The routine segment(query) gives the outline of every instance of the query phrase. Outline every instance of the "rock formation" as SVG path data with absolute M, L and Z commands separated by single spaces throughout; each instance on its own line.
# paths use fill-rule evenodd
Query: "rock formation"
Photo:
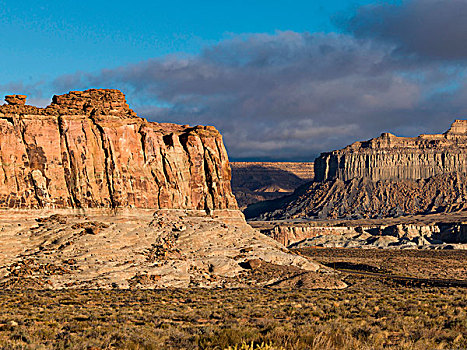
M 456 223 L 442 222 L 437 222 L 429 224 L 393 224 L 386 225 L 369 223 L 365 226 L 321 226 L 305 224 L 278 224 L 271 228 L 262 229 L 261 232 L 273 238 L 286 246 L 293 248 L 310 246 L 315 247 L 369 248 L 389 248 L 404 249 L 408 248 L 429 249 L 467 249 L 467 224 L 463 222 Z
M 313 180 L 314 174 L 313 163 L 309 162 L 231 162 L 232 174 L 232 189 L 240 208 L 244 209 L 247 205 L 261 201 L 273 199 L 292 194 L 295 189 L 305 183 Z
M 83 92 L 77 91 L 53 97 L 53 102 L 46 109 L 25 105 L 25 96 L 15 95 L 6 97 L 7 105 L 0 106 L 0 193 L 0 208 L 110 208 L 127 207 L 150 208 L 217 209 L 236 209 L 237 205 L 230 188 L 230 170 L 227 156 L 220 133 L 213 127 L 198 126 L 194 127 L 149 122 L 137 116 L 129 107 L 121 91 L 92 89 Z
M 395 217 L 406 215 L 467 210 L 467 121 L 456 120 L 448 131 L 441 135 L 424 135 L 414 138 L 397 137 L 387 133 L 369 141 L 355 143 L 341 150 L 321 154 L 315 161 L 315 181 L 296 190 L 291 196 L 271 201 L 253 204 L 244 211 L 247 218 L 256 218 L 262 220 L 302 219 L 335 219 L 340 218 L 353 219 Z
M 362 142 L 357 142 L 344 148 L 344 149 L 321 154 L 315 161 L 315 181 L 322 181 L 338 179 L 346 181 L 356 178 L 368 178 L 374 181 L 390 179 L 406 179 L 417 180 L 448 172 L 454 172 L 467 173 L 467 120 L 456 120 L 448 131 L 443 134 L 431 135 L 422 135 L 413 138 L 403 137 L 398 137 L 389 133 L 383 133 L 380 137 Z
M 287 280 L 309 288 L 341 288 L 346 286 L 330 269 L 288 251 L 276 241 L 261 234 L 250 227 L 239 210 L 230 186 L 230 167 L 221 136 L 214 127 L 204 126 L 193 127 L 149 122 L 136 116 L 119 90 L 93 90 L 77 91 L 54 97 L 50 106 L 41 108 L 25 105 L 26 96 L 14 95 L 6 98 L 7 104 L 0 107 L 0 288 L 136 288 L 185 287 L 237 287 L 279 284 Z
M 307 186 L 301 188 L 292 195 L 281 200 L 259 203 L 250 207 L 245 210 L 245 215 L 250 218 L 260 215 L 259 219 L 266 220 L 298 219 L 302 218 L 335 219 L 342 218 L 351 219 L 397 217 L 403 215 L 408 215 L 467 210 L 467 175 L 458 173 L 448 173 L 434 176 L 428 179 L 414 180 L 383 180 L 375 182 L 365 178 L 358 178 L 345 182 L 338 179 L 324 182 L 314 182 Z M 262 210 L 266 211 L 261 214 Z
M 345 287 L 333 271 L 298 255 L 289 253 L 282 245 L 248 226 L 240 211 L 215 211 L 215 215 L 207 215 L 205 211 L 166 209 L 159 210 L 135 209 L 119 209 L 117 214 L 89 208 L 85 215 L 59 210 L 46 212 L 9 210 L 7 215 L 0 215 L 0 288 L 38 288 L 42 289 L 81 288 L 138 288 L 187 287 L 252 287 L 273 285 L 285 279 L 289 269 L 296 269 L 290 278 L 311 277 L 318 283 L 308 283 L 304 288 L 340 288 Z

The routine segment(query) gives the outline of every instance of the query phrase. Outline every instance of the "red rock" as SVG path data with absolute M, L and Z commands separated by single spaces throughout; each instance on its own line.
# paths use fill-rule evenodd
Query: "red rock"
M 5 96 L 5 101 L 10 105 L 25 105 L 27 96 L 23 95 L 7 95 L 9 96 Z
M 64 95 L 54 96 L 52 104 L 45 108 L 14 104 L 0 106 L 0 208 L 86 208 L 99 207 L 110 208 L 125 207 L 148 208 L 212 209 L 236 209 L 237 205 L 230 187 L 231 172 L 227 155 L 220 133 L 213 127 L 192 127 L 173 124 L 149 122 L 136 116 L 126 102 L 124 94 L 117 90 L 92 89 L 84 91 L 74 91 Z

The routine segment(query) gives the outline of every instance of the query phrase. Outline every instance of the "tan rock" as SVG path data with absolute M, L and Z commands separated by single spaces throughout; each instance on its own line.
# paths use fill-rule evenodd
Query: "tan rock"
M 8 95 L 6 96 L 5 97 L 5 101 L 10 105 L 25 105 L 27 96 L 25 95 Z
M 303 257 L 290 253 L 276 241 L 261 234 L 247 225 L 240 211 L 236 210 L 213 211 L 212 215 L 207 215 L 204 210 L 178 210 L 120 209 L 110 211 L 105 209 L 67 210 L 10 210 L 0 214 L 0 288 L 19 288 L 24 287 L 57 289 L 65 288 L 141 288 L 182 287 L 240 287 L 266 285 L 272 282 L 289 278 L 282 269 L 294 268 L 296 273 L 311 272 L 322 276 L 320 283 L 307 284 L 307 288 L 329 288 L 328 284 L 322 285 L 322 279 L 331 280 L 328 269 Z M 264 264 L 268 269 L 274 268 L 269 276 L 260 276 Z M 184 231 L 173 231 L 172 224 L 187 226 Z M 159 221 L 170 225 L 157 225 Z M 340 288 L 346 286 L 339 281 Z
M 250 228 L 238 208 L 230 186 L 231 173 L 228 158 L 219 132 L 212 126 L 185 126 L 163 123 L 152 123 L 138 117 L 129 107 L 121 91 L 90 89 L 53 97 L 52 104 L 44 109 L 15 103 L 0 106 L 0 209 L 8 209 L 0 212 L 0 288 L 149 288 L 172 287 L 237 287 L 269 284 L 271 276 L 260 271 L 264 263 L 276 280 L 290 265 L 297 271 L 306 271 L 321 274 L 321 265 L 289 252 L 277 242 Z M 331 286 L 346 287 L 337 279 Z M 308 285 L 317 288 L 323 287 L 318 283 Z M 245 263 L 255 270 L 242 268 Z

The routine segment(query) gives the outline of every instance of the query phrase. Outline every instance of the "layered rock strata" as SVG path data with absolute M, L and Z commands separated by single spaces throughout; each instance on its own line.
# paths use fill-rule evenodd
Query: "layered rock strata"
M 380 225 L 358 226 L 327 226 L 279 224 L 269 229 L 264 229 L 260 231 L 287 246 L 293 248 L 310 246 L 319 247 L 340 247 L 363 248 L 411 248 L 418 249 L 422 248 L 431 249 L 467 249 L 467 223 L 463 222 L 455 223 L 447 223 L 441 222 L 427 225 L 413 224 Z
M 54 97 L 50 106 L 41 108 L 25 105 L 25 96 L 10 96 L 6 98 L 7 104 L 0 107 L 0 210 L 0 236 L 0 288 L 134 288 L 279 286 L 283 283 L 313 288 L 341 288 L 347 286 L 330 269 L 287 251 L 282 245 L 250 228 L 238 208 L 230 186 L 231 171 L 220 133 L 213 127 L 152 123 L 136 116 L 126 103 L 124 95 L 118 90 L 94 90 L 78 91 Z
M 448 131 L 443 134 L 431 135 L 422 135 L 413 138 L 403 137 L 398 137 L 389 133 L 383 133 L 380 137 L 362 142 L 356 142 L 343 149 L 321 154 L 315 161 L 315 181 L 323 181 L 339 179 L 343 181 L 347 181 L 356 178 L 368 178 L 374 181 L 393 179 L 408 179 L 415 180 L 428 178 L 441 173 L 452 172 L 467 173 L 467 120 L 456 120 Z
M 0 107 L 0 208 L 112 208 L 125 207 L 148 208 L 212 209 L 236 209 L 237 205 L 230 187 L 231 174 L 227 154 L 220 134 L 214 127 L 206 126 L 191 127 L 172 124 L 150 122 L 138 117 L 129 107 L 123 94 L 117 90 L 92 89 L 85 91 L 76 91 L 54 97 L 52 102 L 46 109 L 25 105 L 25 97 L 11 96 L 6 98 L 7 104 Z
M 457 119 L 446 133 L 438 135 L 423 135 L 413 138 L 398 137 L 386 133 L 377 138 L 363 142 L 357 142 L 341 150 L 321 154 L 315 161 L 315 181 L 301 187 L 288 197 L 254 204 L 245 209 L 244 214 L 250 219 L 255 218 L 261 220 L 308 219 L 356 219 L 396 217 L 408 215 L 449 212 L 467 210 L 467 121 Z

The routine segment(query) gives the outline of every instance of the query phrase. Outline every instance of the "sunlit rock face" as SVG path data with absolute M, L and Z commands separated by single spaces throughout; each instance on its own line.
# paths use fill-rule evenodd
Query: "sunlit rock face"
M 380 137 L 362 142 L 356 142 L 341 150 L 324 153 L 315 160 L 315 181 L 322 181 L 339 179 L 345 181 L 357 178 L 368 178 L 374 181 L 396 179 L 407 179 L 414 180 L 425 179 L 438 174 L 452 172 L 467 173 L 467 120 L 456 120 L 448 131 L 443 134 L 431 135 L 422 135 L 413 138 L 399 137 L 384 132 Z
M 73 91 L 67 94 L 56 96 L 48 107 L 42 108 L 26 105 L 26 95 L 11 95 L 6 97 L 7 103 L 0 107 L 0 208 L 117 208 L 121 207 L 195 209 L 209 210 L 216 209 L 236 209 L 237 205 L 230 186 L 231 173 L 227 155 L 221 136 L 215 128 L 210 126 L 191 126 L 151 122 L 139 117 L 129 107 L 122 92 L 108 89 L 92 89 L 84 91 Z

